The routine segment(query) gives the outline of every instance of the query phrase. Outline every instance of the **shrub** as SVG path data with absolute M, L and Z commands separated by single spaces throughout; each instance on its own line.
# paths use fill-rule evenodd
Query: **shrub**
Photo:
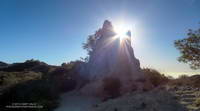
M 200 75 L 194 75 L 190 77 L 190 81 L 192 82 L 190 82 L 192 87 L 200 88 Z
M 50 77 L 49 80 L 53 86 L 55 86 L 57 89 L 58 90 L 62 92 L 70 91 L 71 90 L 75 88 L 76 86 L 76 81 L 74 77 L 75 74 L 74 73 L 72 74 L 71 75 L 70 71 L 64 68 L 58 68 L 56 69 L 50 73 Z
M 63 92 L 64 91 L 68 91 L 73 90 L 76 86 L 76 82 L 77 82 L 76 78 L 78 74 L 77 70 L 77 66 L 79 66 L 81 62 L 72 62 L 66 65 L 66 67 L 52 66 L 46 64 L 42 62 L 33 60 L 29 60 L 25 62 L 13 64 L 9 67 L 0 69 L 0 102 L 0 111 L 9 110 L 11 109 L 5 109 L 5 105 L 9 105 L 12 103 L 38 103 L 36 104 L 41 105 L 44 107 L 41 109 L 31 109 L 31 111 L 50 111 L 57 107 L 58 104 L 59 94 Z M 16 111 L 26 111 L 27 109 L 20 108 L 18 109 L 13 109 Z
M 193 78 L 186 75 L 180 75 L 177 79 L 171 80 L 169 83 L 169 85 L 176 86 L 194 86 L 194 85 L 196 82 L 196 78 Z
M 195 104 L 198 108 L 200 105 L 200 98 L 197 98 L 195 102 Z
M 187 79 L 188 77 L 188 76 L 184 74 L 182 75 L 181 75 L 177 78 L 180 79 Z
M 142 70 L 144 73 L 147 79 L 156 87 L 167 83 L 169 79 L 163 74 L 162 74 L 154 69 L 144 68 L 146 69 L 142 69 Z
M 2 87 L 9 87 L 13 85 L 17 85 L 16 84 L 31 80 L 33 80 L 40 79 L 42 74 L 41 73 L 31 72 L 33 71 L 21 72 L 4 72 L 0 71 L 0 83 Z
M 121 83 L 119 79 L 117 78 L 109 77 L 107 77 L 103 79 L 103 89 L 105 93 L 108 97 L 113 98 L 120 96 L 120 91 Z

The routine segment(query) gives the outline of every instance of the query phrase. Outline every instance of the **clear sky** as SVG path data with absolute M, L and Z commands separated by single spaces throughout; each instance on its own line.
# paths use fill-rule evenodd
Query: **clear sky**
M 133 38 L 132 43 L 136 56 L 140 61 L 142 67 L 149 67 L 154 68 L 164 73 L 172 75 L 183 74 L 189 74 L 200 73 L 200 70 L 192 71 L 187 64 L 177 62 L 177 57 L 179 56 L 179 52 L 175 49 L 173 44 L 174 40 L 186 37 L 187 30 L 190 28 L 195 29 L 200 27 L 200 4 L 200 0 L 0 0 L 0 61 L 11 63 L 24 61 L 28 59 L 38 59 L 47 63 L 50 64 L 60 65 L 61 63 L 79 59 L 81 57 L 85 57 L 87 52 L 82 49 L 82 43 L 86 41 L 88 35 L 93 34 L 97 29 L 101 27 L 104 20 L 107 19 L 111 21 L 115 24 L 123 20 L 127 24 L 133 26 Z

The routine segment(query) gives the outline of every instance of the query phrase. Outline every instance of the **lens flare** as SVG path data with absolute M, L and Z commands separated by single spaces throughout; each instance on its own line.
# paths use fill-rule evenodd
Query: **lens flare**
M 122 25 L 116 25 L 115 27 L 114 25 L 114 30 L 117 35 L 116 36 L 118 39 L 119 37 L 121 42 L 122 41 L 128 37 L 127 34 L 127 33 L 129 29 L 126 27 Z

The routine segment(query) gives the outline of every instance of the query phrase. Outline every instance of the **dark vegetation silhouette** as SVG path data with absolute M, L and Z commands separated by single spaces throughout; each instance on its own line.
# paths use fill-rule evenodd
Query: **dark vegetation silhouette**
M 169 85 L 172 86 L 178 87 L 183 86 L 189 86 L 195 88 L 200 88 L 200 75 L 198 74 L 190 76 L 184 75 L 182 75 L 177 78 L 178 79 L 173 79 L 168 82 Z
M 101 33 L 101 29 L 98 30 L 94 33 L 96 34 L 89 35 L 86 42 L 84 43 L 83 44 L 83 49 L 85 49 L 88 53 L 89 56 L 91 56 L 92 52 L 93 54 L 95 50 L 98 42 L 99 42 L 101 35 L 100 37 Z M 110 22 L 106 20 L 105 22 Z M 113 27 L 111 26 L 106 26 L 109 27 Z
M 175 43 L 174 42 L 176 48 L 180 51 L 181 55 L 178 59 L 180 62 L 188 63 L 192 69 L 200 69 L 200 29 L 195 30 L 189 29 L 188 33 L 187 34 L 188 37 L 180 40 L 176 40 Z
M 78 74 L 76 70 L 81 63 L 80 61 L 71 62 L 67 64 L 66 63 L 61 66 L 52 66 L 40 61 L 36 60 L 28 60 L 23 63 L 17 63 L 11 64 L 5 67 L 0 68 L 0 110 L 3 111 L 7 111 L 11 110 L 16 111 L 27 111 L 27 109 L 20 108 L 18 109 L 14 109 L 6 108 L 7 105 L 11 105 L 13 103 L 37 103 L 37 105 L 39 105 L 43 106 L 43 108 L 37 109 L 32 108 L 31 110 L 34 111 L 48 111 L 52 110 L 58 106 L 59 96 L 61 93 L 70 91 L 76 88 L 77 82 Z
M 0 68 L 8 66 L 8 64 L 4 62 L 1 62 L 0 60 Z
M 147 77 L 150 82 L 151 83 L 152 83 L 154 87 L 159 87 L 157 86 L 165 85 L 169 80 L 168 76 L 167 78 L 164 74 L 162 74 L 156 70 L 155 69 L 145 68 L 141 70 L 144 72 L 146 79 Z

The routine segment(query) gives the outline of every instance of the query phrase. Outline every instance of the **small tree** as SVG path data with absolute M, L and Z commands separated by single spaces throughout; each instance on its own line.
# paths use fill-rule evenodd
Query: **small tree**
M 177 39 L 174 43 L 176 48 L 180 51 L 181 55 L 178 59 L 178 61 L 186 63 L 188 63 L 192 69 L 200 69 L 200 29 L 196 30 L 192 30 L 190 29 L 187 35 L 188 37 L 184 39 L 178 40 Z
M 98 41 L 98 36 L 94 34 L 95 35 L 90 35 L 88 38 L 86 43 L 83 43 L 83 49 L 85 49 L 88 53 L 88 55 L 92 55 L 90 54 L 94 51 L 96 44 L 97 39 Z M 97 32 L 96 31 L 96 33 L 97 33 Z
M 88 53 L 88 54 L 90 57 L 97 48 L 97 44 L 102 36 L 105 32 L 104 31 L 106 30 L 110 32 L 110 33 L 114 33 L 113 31 L 113 27 L 110 21 L 106 20 L 105 20 L 103 24 L 103 27 L 97 30 L 94 34 L 90 35 L 89 36 L 87 39 L 86 43 L 83 43 L 83 49 L 85 49 Z

